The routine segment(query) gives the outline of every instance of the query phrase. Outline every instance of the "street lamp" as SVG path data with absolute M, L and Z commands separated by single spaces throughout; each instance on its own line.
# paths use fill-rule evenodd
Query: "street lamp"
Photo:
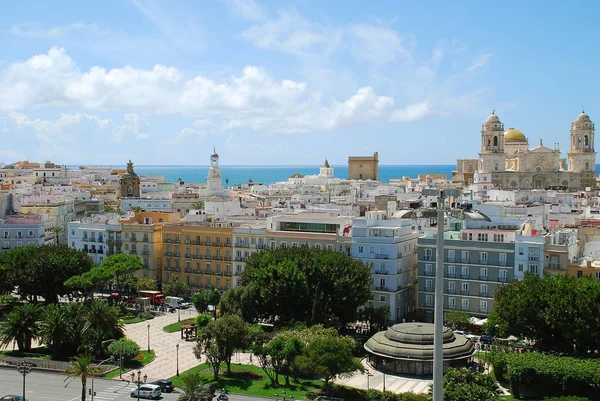
M 150 324 L 147 324 L 147 348 L 148 354 L 150 351 Z
M 443 287 L 444 263 L 443 259 L 444 247 L 444 218 L 446 214 L 460 220 L 469 220 L 492 221 L 489 217 L 480 212 L 471 210 L 470 205 L 456 209 L 446 209 L 444 203 L 448 192 L 452 196 L 459 196 L 456 190 L 445 191 L 439 190 L 437 198 L 437 204 L 435 209 L 423 208 L 420 214 L 423 217 L 431 218 L 435 215 L 437 222 L 436 255 L 434 302 L 434 339 L 433 384 L 433 401 L 443 401 L 443 321 L 444 317 L 443 308 Z M 410 218 L 414 219 L 419 217 L 419 213 L 415 210 L 406 211 L 400 218 L 405 219 Z M 428 195 L 423 190 L 423 194 Z
M 20 364 L 17 365 L 18 371 L 23 377 L 22 384 L 22 396 L 25 401 L 26 391 L 26 377 L 30 372 L 31 374 L 33 364 L 25 361 L 24 359 Z
M 93 374 L 92 377 L 90 394 L 91 396 L 91 401 L 95 400 L 94 399 L 95 394 L 94 389 L 94 384 L 95 374 Z M 114 357 L 112 356 L 110 356 L 110 357 L 102 361 L 95 366 L 98 368 L 104 363 L 109 361 L 113 361 Z
M 282 390 L 282 400 L 285 401 L 286 399 L 286 391 L 284 390 Z
M 276 401 L 279 401 L 279 394 L 277 392 L 275 393 Z
M 291 393 L 289 399 L 290 397 L 290 401 L 293 401 L 294 399 L 294 397 Z
M 385 394 L 386 388 L 386 379 L 385 370 L 386 360 L 384 359 L 382 360 L 382 364 L 383 370 L 382 368 L 383 378 L 383 391 Z
M 179 344 L 176 344 L 176 375 L 179 376 L 179 369 L 178 356 Z
M 147 379 L 147 375 L 145 374 L 144 373 L 143 380 L 142 382 L 141 372 L 139 369 L 137 372 L 137 381 L 135 372 L 131 372 L 132 383 L 137 385 L 137 397 L 138 401 L 140 400 L 140 388 L 141 384 L 146 383 Z

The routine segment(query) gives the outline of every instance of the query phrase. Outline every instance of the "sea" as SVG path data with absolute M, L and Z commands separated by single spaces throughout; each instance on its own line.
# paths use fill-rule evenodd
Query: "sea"
M 247 183 L 251 180 L 255 183 L 261 183 L 266 185 L 282 181 L 287 181 L 289 177 L 297 173 L 304 175 L 313 175 L 319 173 L 319 167 L 294 165 L 245 166 L 225 165 L 220 167 L 224 185 L 232 186 Z M 135 165 L 135 172 L 139 175 L 160 175 L 165 176 L 167 182 L 176 182 L 180 179 L 188 183 L 206 182 L 209 166 L 145 165 Z M 451 172 L 456 169 L 456 165 L 379 165 L 379 182 L 387 182 L 394 178 L 401 178 L 405 176 L 415 178 L 420 174 L 443 174 L 451 179 Z M 348 179 L 348 166 L 333 166 L 335 178 Z

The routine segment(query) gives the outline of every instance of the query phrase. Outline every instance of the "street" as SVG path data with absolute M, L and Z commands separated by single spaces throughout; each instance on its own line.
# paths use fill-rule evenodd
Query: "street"
M 76 378 L 65 387 L 65 375 L 34 371 L 26 376 L 26 397 L 28 401 L 79 401 L 81 397 L 81 379 Z M 129 391 L 136 386 L 125 381 L 111 380 L 95 378 L 94 383 L 95 401 L 131 400 Z M 22 395 L 22 377 L 15 369 L 7 368 L 0 368 L 0 397 L 9 394 Z M 230 401 L 266 401 L 271 399 L 243 395 L 230 394 Z M 177 400 L 179 393 L 165 393 L 161 399 L 166 401 Z M 91 390 L 91 377 L 87 384 L 87 388 Z M 91 395 L 86 395 L 86 401 L 91 401 Z

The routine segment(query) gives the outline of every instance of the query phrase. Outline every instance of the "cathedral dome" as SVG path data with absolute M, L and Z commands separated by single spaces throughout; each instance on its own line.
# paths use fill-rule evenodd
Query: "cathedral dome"
M 499 123 L 500 121 L 498 116 L 493 112 L 488 118 L 487 117 L 486 123 Z
M 583 112 L 580 114 L 579 114 L 575 121 L 576 122 L 591 122 L 590 117 L 586 114 Z
M 504 136 L 505 141 L 510 141 L 527 142 L 527 138 L 525 136 L 522 132 L 518 130 L 513 128 L 509 128 L 509 129 L 505 131 Z

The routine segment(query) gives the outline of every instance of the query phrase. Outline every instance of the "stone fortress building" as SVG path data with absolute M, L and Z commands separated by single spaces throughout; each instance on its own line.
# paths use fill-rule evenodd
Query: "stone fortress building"
M 374 152 L 373 156 L 350 156 L 348 159 L 348 180 L 378 180 L 378 166 L 379 162 L 378 157 L 378 152 Z
M 595 126 L 588 115 L 582 112 L 571 125 L 569 150 L 567 154 L 569 160 L 560 158 L 560 151 L 557 143 L 551 148 L 544 146 L 541 138 L 539 145 L 531 149 L 527 137 L 520 131 L 514 128 L 505 129 L 498 116 L 493 112 L 482 125 L 481 136 L 481 148 L 478 159 L 465 159 L 457 160 L 457 170 L 453 172 L 453 181 L 468 184 L 472 183 L 484 190 L 493 188 L 508 189 L 553 189 L 579 190 L 595 186 L 596 170 L 596 153 L 594 147 Z

